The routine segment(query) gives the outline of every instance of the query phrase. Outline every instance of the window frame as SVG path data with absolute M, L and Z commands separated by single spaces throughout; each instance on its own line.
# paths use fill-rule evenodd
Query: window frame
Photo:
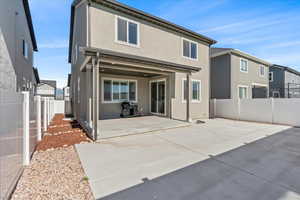
M 202 84 L 201 80 L 193 79 L 191 79 L 190 90 L 191 91 L 190 94 L 190 99 L 191 103 L 201 103 L 202 101 Z M 200 83 L 199 94 L 199 100 L 197 100 L 193 99 L 193 82 L 197 82 Z M 182 80 L 182 103 L 186 103 L 185 94 L 184 96 L 185 90 L 184 92 L 185 88 L 184 85 L 185 81 L 187 81 L 186 77 L 185 79 L 184 77 Z
M 134 103 L 138 103 L 138 80 L 130 79 L 115 78 L 103 77 L 101 80 L 101 99 L 103 104 L 116 104 L 121 103 L 125 101 L 133 102 Z M 104 81 L 111 81 L 111 101 L 106 101 L 104 98 Z M 128 86 L 127 95 L 128 93 L 128 98 L 126 99 L 121 99 L 121 84 L 122 82 L 126 82 Z M 115 82 L 119 82 L 119 100 L 114 100 L 113 95 L 113 83 Z M 134 101 L 130 100 L 130 82 L 134 82 L 135 84 L 135 99 Z
M 192 95 L 191 102 L 196 103 L 200 103 L 202 100 L 202 85 L 201 80 L 192 79 L 191 84 L 192 87 L 190 88 L 192 89 L 191 93 Z M 193 82 L 195 82 L 199 83 L 199 99 L 193 99 Z
M 274 80 L 274 73 L 273 72 L 269 72 L 269 82 L 273 82 Z
M 264 78 L 266 74 L 266 67 L 264 65 L 260 65 L 259 70 L 259 76 Z M 261 70 L 263 67 L 264 74 L 261 74 L 262 71 Z
M 238 93 L 237 92 L 238 99 L 248 99 L 249 97 L 249 86 L 243 85 L 238 85 L 237 89 Z M 240 98 L 240 92 L 239 94 L 240 90 L 239 89 L 241 88 L 246 88 L 246 97 L 244 98 Z
M 187 39 L 185 38 L 181 38 L 181 46 L 182 52 L 181 54 L 183 58 L 188 59 L 195 61 L 198 61 L 199 53 L 199 47 L 198 43 L 192 40 Z M 189 44 L 189 51 L 190 57 L 184 55 L 184 41 L 188 42 Z M 191 45 L 192 43 L 196 44 L 196 58 L 193 58 L 191 57 L 192 45 Z
M 240 59 L 240 72 L 247 73 L 249 72 L 249 61 L 247 59 L 241 58 Z M 244 60 L 247 64 L 247 71 L 242 70 L 242 63 Z
M 132 47 L 140 48 L 140 23 L 136 21 L 126 18 L 121 16 L 115 15 L 115 42 L 119 44 L 126 45 Z M 118 40 L 118 19 L 121 19 L 126 21 L 127 23 L 127 42 L 122 41 Z M 129 43 L 129 22 L 133 23 L 137 25 L 137 44 L 133 44 Z

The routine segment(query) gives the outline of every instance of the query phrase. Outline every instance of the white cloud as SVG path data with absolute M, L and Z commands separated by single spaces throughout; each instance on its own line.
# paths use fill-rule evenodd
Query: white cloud
M 282 42 L 276 43 L 266 46 L 266 48 L 276 48 L 291 47 L 298 46 L 300 45 L 300 41 L 290 41 L 286 42 Z
M 296 53 L 297 52 L 293 53 L 287 53 L 275 54 L 268 56 L 267 56 L 264 58 L 270 62 L 274 63 L 279 64 L 290 66 L 294 66 L 297 64 L 295 63 L 300 63 L 300 53 Z M 298 70 L 300 70 L 300 65 L 298 64 L 299 65 L 295 67 L 298 67 Z

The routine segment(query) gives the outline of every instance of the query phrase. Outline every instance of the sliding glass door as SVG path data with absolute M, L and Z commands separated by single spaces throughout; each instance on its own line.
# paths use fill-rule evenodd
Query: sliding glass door
M 150 101 L 151 107 L 151 113 L 164 115 L 165 114 L 166 100 L 166 81 L 164 80 L 158 80 L 156 81 L 151 81 L 150 84 L 151 103 Z

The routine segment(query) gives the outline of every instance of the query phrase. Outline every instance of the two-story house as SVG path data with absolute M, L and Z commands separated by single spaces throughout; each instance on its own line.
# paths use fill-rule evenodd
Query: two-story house
M 270 79 L 269 83 L 270 89 L 270 97 L 279 98 L 300 98 L 300 73 L 296 70 L 289 67 L 278 65 L 272 65 L 270 68 Z
M 40 80 L 40 83 L 38 84 L 37 91 L 37 95 L 40 95 L 42 97 L 47 97 L 51 99 L 56 99 L 56 95 L 57 85 L 56 81 L 52 80 Z
M 229 48 L 211 48 L 211 96 L 212 99 L 227 99 L 250 98 L 267 98 L 269 93 L 269 68 L 271 64 L 263 60 L 238 50 Z
M 2 0 L 0 3 L 0 89 L 16 91 L 31 91 L 35 83 L 33 75 L 33 63 L 34 51 L 37 51 L 37 46 L 34 32 L 28 0 Z
M 109 0 L 75 0 L 72 6 L 69 57 L 69 61 L 72 65 L 71 93 L 75 118 L 93 130 L 99 133 L 98 124 L 98 119 L 105 119 L 120 118 L 121 103 L 126 101 L 135 103 L 138 107 L 138 111 L 144 115 L 156 115 L 170 118 L 190 121 L 194 119 L 209 117 L 209 47 L 216 42 L 209 38 L 157 17 L 115 1 Z M 97 138 L 97 133 L 92 136 Z

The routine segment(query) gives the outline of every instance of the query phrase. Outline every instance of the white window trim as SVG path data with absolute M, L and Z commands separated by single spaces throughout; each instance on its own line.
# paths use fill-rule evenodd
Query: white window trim
M 181 38 L 181 54 L 183 58 L 195 61 L 198 61 L 199 54 L 199 50 L 198 46 L 199 46 L 197 42 L 184 38 Z M 188 41 L 187 42 L 196 44 L 197 54 L 196 53 L 197 58 L 196 59 L 194 58 L 189 57 L 185 56 L 184 55 L 184 47 L 183 43 L 184 41 Z M 191 46 L 190 44 L 190 50 L 189 48 L 190 52 L 190 56 L 191 54 Z
M 240 59 L 240 72 L 244 73 L 248 73 L 249 69 L 249 61 L 247 59 L 241 58 Z M 247 71 L 243 71 L 242 68 L 242 61 L 246 61 L 247 63 Z
M 191 96 L 191 102 L 194 103 L 201 103 L 202 99 L 202 84 L 201 80 L 192 79 L 191 88 L 192 92 L 191 90 L 191 94 L 192 98 Z M 200 83 L 199 94 L 199 100 L 194 100 L 193 97 L 193 82 L 197 82 Z
M 149 85 L 149 103 L 150 101 L 149 105 L 150 113 L 154 114 L 155 115 L 163 116 L 167 116 L 167 109 L 166 111 L 167 107 L 167 79 L 165 78 L 161 78 L 163 79 L 156 79 L 150 80 Z M 164 106 L 165 104 L 164 109 L 164 113 L 155 113 L 151 112 L 152 108 L 151 95 L 152 90 L 151 92 L 151 83 L 153 83 L 154 82 L 165 82 L 165 99 Z
M 81 81 L 80 76 L 77 81 L 78 81 L 77 85 L 78 83 L 77 88 L 77 92 L 78 92 L 77 97 L 77 99 L 78 97 L 77 102 L 80 103 L 80 95 L 81 97 L 80 92 L 80 83 Z
M 266 67 L 263 65 L 262 64 L 259 68 L 259 76 L 263 78 L 266 76 Z M 261 68 L 265 69 L 264 70 L 264 74 L 261 74 Z
M 245 85 L 238 85 L 237 90 L 238 91 L 237 94 L 238 99 L 241 99 L 239 95 L 239 88 L 246 88 L 247 90 L 246 94 L 246 98 L 244 99 L 248 99 L 250 95 L 249 94 L 249 86 Z
M 136 21 L 123 17 L 116 15 L 115 16 L 115 43 L 121 44 L 122 45 L 126 45 L 132 47 L 140 48 L 140 23 Z M 118 38 L 118 20 L 119 18 L 123 20 L 126 20 L 127 22 L 127 42 L 119 41 Z M 129 43 L 129 27 L 128 22 L 134 23 L 137 24 L 137 45 Z
M 193 79 L 191 79 L 190 88 L 190 97 L 191 103 L 201 103 L 202 101 L 202 84 L 201 80 Z M 200 100 L 193 100 L 192 91 L 193 93 L 192 86 L 193 82 L 199 82 L 200 84 L 199 92 L 199 96 Z M 186 103 L 186 100 L 184 98 L 184 81 L 188 80 L 185 78 L 183 78 L 182 81 L 182 103 Z
M 123 79 L 115 78 L 103 77 L 101 80 L 101 95 L 102 103 L 105 104 L 118 104 L 123 102 L 126 100 L 113 100 L 113 81 L 126 82 L 128 83 L 128 100 L 129 102 L 138 103 L 138 81 L 133 79 Z M 104 82 L 105 80 L 112 81 L 111 96 L 112 101 L 105 101 L 104 98 Z M 130 101 L 129 98 L 129 82 L 135 82 L 136 88 L 136 97 L 135 101 Z M 121 87 L 119 87 L 119 92 L 120 94 Z
M 273 72 L 269 72 L 269 82 L 273 82 L 274 80 L 274 73 Z M 270 77 L 271 75 L 271 79 L 270 81 Z

